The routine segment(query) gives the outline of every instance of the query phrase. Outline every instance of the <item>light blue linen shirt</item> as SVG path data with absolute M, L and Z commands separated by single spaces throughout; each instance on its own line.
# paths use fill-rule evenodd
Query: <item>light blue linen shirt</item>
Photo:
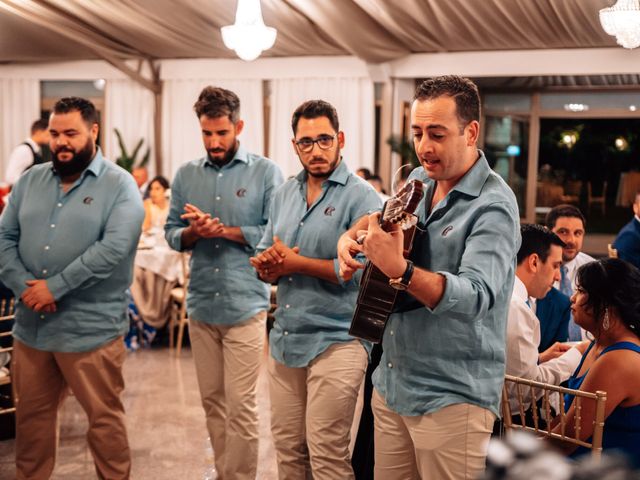
M 212 324 L 233 325 L 244 321 L 269 307 L 269 287 L 258 279 L 249 260 L 262 236 L 267 222 L 272 193 L 284 180 L 278 165 L 268 159 L 248 152 L 240 146 L 232 160 L 221 168 L 206 157 L 192 161 L 182 166 L 177 172 L 172 185 L 171 205 L 165 229 L 166 240 L 173 249 L 182 251 L 181 236 L 188 223 L 180 218 L 186 202 L 192 204 L 215 217 L 219 217 L 222 224 L 240 227 L 247 245 L 220 238 L 199 239 L 194 247 L 190 265 L 191 271 L 187 302 L 189 316 L 201 322 Z
M 356 279 L 344 283 L 338 273 L 337 244 L 339 237 L 361 217 L 380 209 L 381 201 L 374 189 L 366 182 L 351 172 L 342 160 L 335 170 L 323 184 L 321 194 L 311 206 L 307 208 L 307 191 L 306 172 L 302 171 L 294 178 L 287 181 L 275 194 L 266 231 L 257 249 L 262 251 L 272 245 L 274 234 L 290 247 L 299 246 L 301 255 L 308 257 L 333 260 L 336 278 L 341 284 L 335 284 L 316 277 L 298 274 L 282 277 L 278 281 L 276 320 L 270 334 L 271 354 L 275 360 L 290 367 L 304 367 L 334 343 L 348 342 L 354 340 L 348 333 L 357 298 L 358 284 Z
M 134 257 L 144 215 L 142 200 L 133 178 L 126 170 L 103 158 L 100 149 L 80 177 L 67 192 L 63 192 L 60 178 L 54 173 L 50 163 L 36 165 L 23 174 L 14 186 L 0 221 L 0 276 L 18 298 L 26 288 L 25 281 L 33 279 L 46 279 L 48 287 L 56 301 L 56 313 L 41 313 L 33 311 L 20 302 L 17 306 L 13 335 L 28 346 L 44 351 L 77 352 L 93 350 L 126 333 L 130 325 L 126 314 L 127 298 L 125 293 L 131 282 Z
M 374 376 L 374 385 L 391 409 L 402 415 L 421 415 L 431 413 L 451 404 L 470 403 L 486 408 L 499 416 L 499 404 L 505 369 L 505 350 L 507 313 L 514 281 L 517 252 L 520 244 L 519 215 L 514 194 L 508 186 L 489 166 L 483 153 L 479 152 L 480 158 L 447 196 L 435 206 L 428 216 L 426 208 L 430 203 L 436 183 L 428 178 L 422 168 L 415 169 L 409 177 L 425 181 L 425 195 L 418 208 L 420 228 L 424 230 L 415 240 L 411 256 L 416 265 L 445 276 L 446 285 L 443 297 L 435 308 L 431 309 L 414 300 L 412 305 L 391 316 L 383 337 L 383 356 Z

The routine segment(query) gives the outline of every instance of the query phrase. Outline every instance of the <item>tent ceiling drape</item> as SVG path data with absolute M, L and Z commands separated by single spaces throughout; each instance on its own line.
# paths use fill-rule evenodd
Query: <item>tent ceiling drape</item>
M 383 63 L 414 53 L 531 49 L 615 47 L 615 40 L 603 31 L 598 21 L 598 10 L 612 4 L 610 0 L 388 0 L 261 0 L 265 23 L 279 30 L 275 46 L 264 56 L 353 55 L 369 63 Z M 120 58 L 235 58 L 235 53 L 223 47 L 219 27 L 233 23 L 236 3 L 230 0 L 98 0 L 91 2 L 72 0 L 0 0 L 0 63 L 93 59 L 108 54 Z

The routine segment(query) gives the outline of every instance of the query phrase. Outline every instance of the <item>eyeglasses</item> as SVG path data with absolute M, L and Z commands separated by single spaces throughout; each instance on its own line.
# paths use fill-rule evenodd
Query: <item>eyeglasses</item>
M 307 138 L 303 138 L 295 143 L 301 152 L 308 153 L 312 151 L 315 143 L 317 143 L 319 148 L 323 150 L 329 150 L 333 145 L 334 139 L 336 138 L 337 134 L 332 136 L 328 135 L 321 135 L 315 139 Z

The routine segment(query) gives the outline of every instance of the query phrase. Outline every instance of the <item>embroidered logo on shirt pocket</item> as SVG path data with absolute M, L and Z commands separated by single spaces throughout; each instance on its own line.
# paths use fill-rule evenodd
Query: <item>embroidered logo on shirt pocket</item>
M 324 211 L 324 215 L 328 216 L 332 216 L 333 213 L 336 209 L 332 206 L 327 206 Z
M 247 191 L 245 188 L 241 188 L 237 190 L 236 195 L 237 197 L 242 198 L 246 196 Z
M 441 235 L 444 237 L 448 235 L 453 229 L 453 227 L 454 226 L 450 225 L 443 230 Z
M 89 196 L 88 196 L 83 199 L 83 203 L 89 205 L 93 202 L 93 198 Z

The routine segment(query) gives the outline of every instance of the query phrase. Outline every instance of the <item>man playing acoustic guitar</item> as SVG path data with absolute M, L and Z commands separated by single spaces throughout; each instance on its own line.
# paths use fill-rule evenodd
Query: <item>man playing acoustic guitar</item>
M 520 241 L 518 208 L 513 193 L 503 180 L 491 170 L 483 153 L 476 148 L 479 135 L 480 101 L 477 88 L 470 80 L 454 76 L 445 76 L 426 80 L 417 89 L 411 111 L 411 127 L 416 152 L 421 164 L 409 177 L 425 181 L 425 194 L 416 212 L 420 220 L 409 262 L 402 254 L 403 239 L 396 227 L 387 232 L 380 229 L 378 213 L 360 222 L 341 237 L 338 246 L 341 274 L 346 280 L 362 265 L 351 257 L 360 251 L 389 278 L 394 286 L 405 289 L 415 302 L 390 316 L 383 338 L 383 357 L 373 379 L 375 388 L 372 403 L 375 419 L 375 477 L 386 479 L 452 479 L 473 478 L 484 469 L 487 443 L 498 411 L 505 366 L 505 337 L 507 310 L 514 280 L 515 261 Z M 362 247 L 357 241 L 361 229 L 367 231 Z

